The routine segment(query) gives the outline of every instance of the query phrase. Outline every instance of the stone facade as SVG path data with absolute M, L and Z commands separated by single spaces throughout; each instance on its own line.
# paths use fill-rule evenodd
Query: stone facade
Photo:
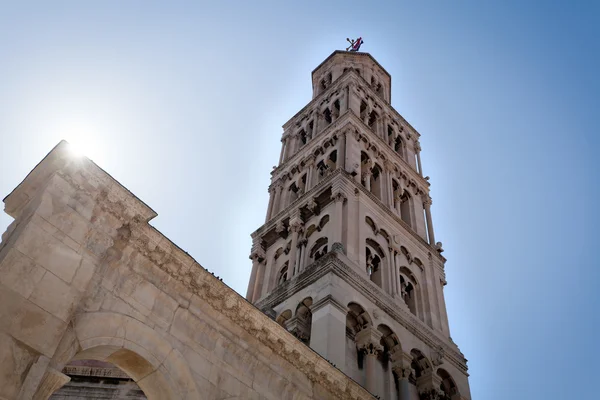
M 157 214 L 90 160 L 74 156 L 67 143 L 62 142 L 47 155 L 14 191 L 4 199 L 6 212 L 15 219 L 2 237 L 0 248 L 0 399 L 46 399 L 70 380 L 68 364 L 74 360 L 98 360 L 114 364 L 133 379 L 149 399 L 371 399 L 369 393 L 205 269 L 148 223 Z
M 450 338 L 443 293 L 445 282 L 441 244 L 435 242 L 430 209 L 429 184 L 421 173 L 418 134 L 390 105 L 391 77 L 369 54 L 335 52 L 313 72 L 314 99 L 285 125 L 280 163 L 273 171 L 266 223 L 252 234 L 252 270 L 246 301 L 149 224 L 156 213 L 90 160 L 75 155 L 65 141 L 56 146 L 5 200 L 5 211 L 14 219 L 0 242 L 0 400 L 89 397 L 111 383 L 122 398 L 177 399 L 379 399 L 470 399 L 466 361 Z
M 383 399 L 417 400 L 422 399 L 470 399 L 466 360 L 450 337 L 443 290 L 446 283 L 441 243 L 435 241 L 431 215 L 428 177 L 423 176 L 420 157 L 419 133 L 391 107 L 391 76 L 368 54 L 336 51 L 312 72 L 313 100 L 284 125 L 279 165 L 271 172 L 270 198 L 265 224 L 252 234 L 253 242 L 250 258 L 254 261 L 246 298 L 266 313 L 275 316 L 276 321 L 373 394 Z

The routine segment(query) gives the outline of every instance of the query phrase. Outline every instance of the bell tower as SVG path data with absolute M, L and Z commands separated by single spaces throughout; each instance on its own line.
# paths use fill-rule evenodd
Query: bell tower
M 420 159 L 419 133 L 391 106 L 391 76 L 369 53 L 335 51 L 312 72 L 313 99 L 283 126 L 282 145 L 279 164 L 271 173 L 270 197 L 265 224 L 252 234 L 252 271 L 246 297 L 290 332 L 380 399 L 414 400 L 427 399 L 457 400 L 470 398 L 466 360 L 450 336 L 443 291 L 446 284 L 441 244 L 435 240 L 430 207 L 429 182 L 423 176 Z

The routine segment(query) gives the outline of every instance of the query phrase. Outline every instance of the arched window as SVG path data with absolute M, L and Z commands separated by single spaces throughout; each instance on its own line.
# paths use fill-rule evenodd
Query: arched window
M 328 125 L 331 124 L 332 120 L 332 114 L 329 108 L 326 108 L 323 114 L 324 119 L 326 124 Z
M 278 285 L 279 285 L 287 281 L 288 279 L 288 262 L 286 262 L 279 272 L 278 277 Z
M 407 267 L 400 267 L 400 285 L 401 297 L 404 301 L 408 307 L 412 314 L 417 315 L 417 283 L 415 278 L 411 272 Z
M 375 241 L 371 239 L 367 239 L 366 244 L 366 272 L 370 280 L 380 287 L 382 287 L 382 260 L 384 257 L 384 253 L 380 246 Z
M 399 136 L 397 136 L 394 143 L 394 151 L 398 154 L 403 158 L 404 158 L 404 147 L 405 147 L 401 137 Z
M 448 400 L 452 399 L 455 395 L 459 394 L 458 389 L 453 379 L 447 371 L 441 368 L 437 369 L 437 374 L 442 380 L 440 385 L 440 389 L 445 397 L 442 397 L 442 400 Z
M 416 349 L 412 349 L 410 353 L 412 357 L 411 367 L 415 375 L 412 379 L 417 379 L 432 369 L 431 363 L 429 361 L 423 354 L 420 350 Z
M 379 117 L 379 115 L 374 111 L 372 111 L 369 115 L 369 117 L 367 123 L 367 124 L 372 131 L 376 133 L 378 133 L 377 130 L 377 124 Z
M 363 100 L 362 102 L 361 100 L 360 112 L 360 116 L 361 120 L 367 122 L 367 110 L 368 106 L 366 102 Z
M 333 114 L 334 120 L 338 118 L 340 114 L 340 102 L 338 98 L 334 103 L 333 106 Z
M 402 220 L 412 227 L 411 208 L 412 210 L 412 198 L 409 192 L 405 190 L 400 198 L 400 215 Z
M 297 307 L 295 315 L 296 319 L 296 323 L 291 331 L 297 338 L 309 346 L 310 343 L 311 332 L 312 326 L 312 314 L 309 308 L 313 305 L 313 301 L 311 297 L 307 297 Z
M 276 322 L 278 323 L 282 326 L 285 327 L 285 323 L 292 317 L 292 313 L 290 309 L 283 311 L 278 317 L 277 315 Z
M 326 254 L 328 250 L 328 238 L 324 237 L 322 237 L 317 240 L 313 246 L 309 254 L 311 259 L 317 260 Z
M 303 129 L 299 132 L 300 146 L 301 147 L 307 144 L 308 138 L 308 137 L 304 129 Z
M 336 169 L 337 159 L 337 150 L 335 150 L 330 153 L 328 158 L 327 159 L 327 165 L 328 169 L 332 171 Z
M 317 171 L 318 182 L 320 182 L 327 176 L 330 171 L 328 167 L 323 160 L 322 160 L 318 162 L 316 167 Z
M 299 189 L 295 182 L 291 184 L 289 188 L 289 200 L 288 205 L 294 202 L 299 196 Z
M 381 195 L 382 187 L 381 183 L 382 179 L 381 180 L 382 171 L 380 167 L 376 164 L 373 168 L 372 171 L 370 179 L 371 179 L 370 188 L 370 192 L 377 197 L 380 201 L 382 197 Z

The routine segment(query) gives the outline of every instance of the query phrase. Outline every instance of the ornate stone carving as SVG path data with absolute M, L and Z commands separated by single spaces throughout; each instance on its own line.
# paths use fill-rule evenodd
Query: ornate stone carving
M 440 347 L 436 348 L 438 349 L 432 351 L 431 356 L 431 361 L 434 367 L 436 367 L 442 364 L 443 362 L 444 353 L 444 349 Z
M 345 193 L 341 191 L 337 191 L 333 193 L 332 192 L 331 199 L 335 202 L 342 202 L 346 200 L 347 198 Z
M 282 220 L 280 220 L 279 222 L 278 220 L 276 227 L 275 226 L 275 231 L 279 234 L 285 233 L 286 232 L 286 228 Z

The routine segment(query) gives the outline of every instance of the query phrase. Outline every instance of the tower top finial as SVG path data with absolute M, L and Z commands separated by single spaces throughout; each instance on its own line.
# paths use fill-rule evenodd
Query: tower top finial
M 350 51 L 355 52 L 359 50 L 361 45 L 364 43 L 364 42 L 361 37 L 360 37 L 355 40 L 352 40 L 348 38 L 346 39 L 350 44 L 350 46 L 346 48 L 346 51 Z

